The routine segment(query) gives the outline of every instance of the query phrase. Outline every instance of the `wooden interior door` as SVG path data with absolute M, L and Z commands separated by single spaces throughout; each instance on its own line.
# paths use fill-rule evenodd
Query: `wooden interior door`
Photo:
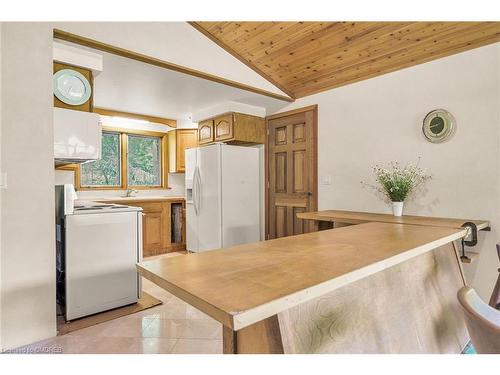
M 296 218 L 297 213 L 317 210 L 317 105 L 272 116 L 267 118 L 268 137 L 267 142 L 267 179 L 268 183 L 267 196 L 267 233 L 267 238 L 270 239 L 299 234 L 313 231 L 313 223 Z

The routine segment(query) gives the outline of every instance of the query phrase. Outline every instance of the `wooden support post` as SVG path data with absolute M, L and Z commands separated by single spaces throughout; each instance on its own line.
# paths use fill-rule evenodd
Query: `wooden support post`
M 277 314 L 266 319 L 244 328 L 238 331 L 233 331 L 230 327 L 223 326 L 223 354 L 282 354 L 284 353 L 279 324 Z

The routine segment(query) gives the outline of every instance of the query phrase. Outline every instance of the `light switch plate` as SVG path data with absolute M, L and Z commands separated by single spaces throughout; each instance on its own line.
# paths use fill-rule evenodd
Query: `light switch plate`
M 320 180 L 320 184 L 323 185 L 331 185 L 331 175 L 322 175 Z
M 0 173 L 0 189 L 7 189 L 7 173 L 2 173 L 4 172 Z

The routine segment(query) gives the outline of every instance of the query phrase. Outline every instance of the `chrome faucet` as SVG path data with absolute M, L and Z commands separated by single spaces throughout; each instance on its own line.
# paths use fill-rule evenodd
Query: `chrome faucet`
M 138 194 L 138 190 L 134 189 L 128 189 L 126 193 L 126 197 L 133 197 L 137 195 Z

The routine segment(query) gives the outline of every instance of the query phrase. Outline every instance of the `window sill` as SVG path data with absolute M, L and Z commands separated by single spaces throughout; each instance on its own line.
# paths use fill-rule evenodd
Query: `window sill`
M 74 189 L 77 191 L 101 191 L 99 190 L 106 191 L 112 190 L 117 191 L 125 191 L 130 189 L 141 190 L 172 190 L 172 187 L 157 187 L 159 186 L 153 187 L 155 186 L 149 187 L 143 187 L 145 186 L 138 187 L 132 186 L 134 187 L 129 187 L 125 188 L 121 187 L 79 187 Z

